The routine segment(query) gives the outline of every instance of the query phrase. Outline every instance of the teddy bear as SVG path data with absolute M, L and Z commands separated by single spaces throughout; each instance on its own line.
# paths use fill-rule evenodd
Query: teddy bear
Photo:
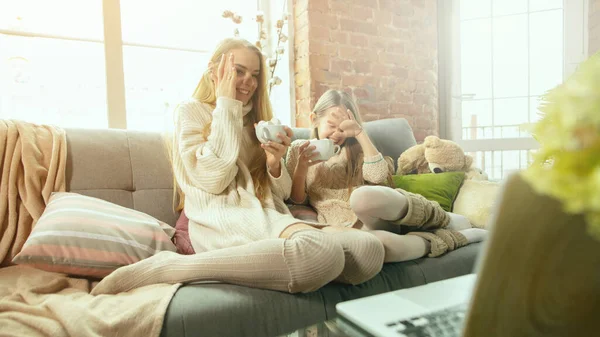
M 473 161 L 472 157 L 465 154 L 461 147 L 455 142 L 448 140 L 443 140 L 435 136 L 427 136 L 423 143 L 411 147 L 401 154 L 398 160 L 398 164 L 397 175 L 433 173 L 460 171 L 468 173 L 475 179 L 485 180 L 484 173 L 480 170 L 471 168 Z

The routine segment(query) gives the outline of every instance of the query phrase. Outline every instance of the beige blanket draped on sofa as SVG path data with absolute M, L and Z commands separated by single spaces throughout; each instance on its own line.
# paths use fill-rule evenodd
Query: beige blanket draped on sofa
M 71 278 L 61 274 L 42 271 L 27 267 L 11 265 L 11 260 L 21 249 L 37 220 L 41 215 L 52 192 L 65 190 L 65 178 L 67 151 L 65 131 L 59 128 L 10 120 L 0 120 L 0 262 L 0 324 L 3 336 L 123 336 L 159 336 L 166 309 L 179 285 L 160 284 L 141 288 L 123 294 L 94 296 L 90 294 L 92 282 L 85 279 Z

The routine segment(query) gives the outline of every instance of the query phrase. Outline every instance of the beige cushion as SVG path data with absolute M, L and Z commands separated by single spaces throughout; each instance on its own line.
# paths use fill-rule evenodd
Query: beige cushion
M 452 212 L 458 214 L 464 215 L 469 219 L 473 226 L 480 228 L 486 228 L 491 217 L 500 189 L 500 184 L 496 182 L 481 180 L 465 180 L 459 191 L 454 203 Z

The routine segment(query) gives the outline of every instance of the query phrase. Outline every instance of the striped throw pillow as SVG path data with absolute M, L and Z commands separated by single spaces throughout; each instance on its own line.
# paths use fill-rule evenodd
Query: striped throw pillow
M 52 194 L 45 210 L 33 229 L 22 250 L 13 260 L 14 264 L 26 265 L 48 271 L 88 277 L 102 278 L 118 268 L 147 258 L 163 250 L 176 251 L 176 246 L 170 241 L 176 229 L 146 214 L 99 199 L 69 192 L 57 192 Z

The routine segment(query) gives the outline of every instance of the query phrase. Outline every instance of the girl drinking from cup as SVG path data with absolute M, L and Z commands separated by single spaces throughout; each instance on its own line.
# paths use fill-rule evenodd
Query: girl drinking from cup
M 399 189 L 390 188 L 393 164 L 384 158 L 376 148 L 363 128 L 357 106 L 346 92 L 329 89 L 317 102 L 310 116 L 312 127 L 312 141 L 298 140 L 292 143 L 287 155 L 286 165 L 293 181 L 290 201 L 295 204 L 308 204 L 316 210 L 319 223 L 330 225 L 328 231 L 343 231 L 348 228 L 358 228 L 369 231 L 380 239 L 385 249 L 385 262 L 396 262 L 414 259 L 427 255 L 434 257 L 468 244 L 482 240 L 486 234 L 485 230 L 473 228 L 465 217 L 444 211 L 437 202 L 430 201 L 421 196 Z M 335 147 L 341 148 L 336 154 Z M 323 156 L 323 150 L 328 154 Z

